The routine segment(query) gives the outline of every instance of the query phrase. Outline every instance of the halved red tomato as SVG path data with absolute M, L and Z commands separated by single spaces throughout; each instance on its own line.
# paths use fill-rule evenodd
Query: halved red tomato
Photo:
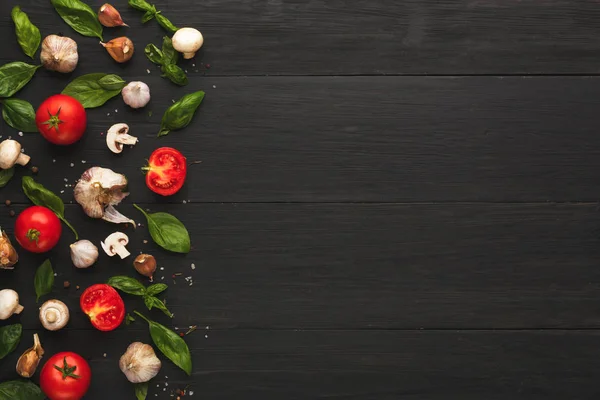
M 82 294 L 80 298 L 80 306 L 84 313 L 89 317 L 91 322 L 94 327 L 101 331 L 111 331 L 117 328 L 123 322 L 125 315 L 125 307 L 122 298 L 114 288 L 106 284 L 96 284 L 87 288 Z
M 187 167 L 186 158 L 178 150 L 168 147 L 163 147 L 155 150 L 150 156 L 148 166 L 141 169 L 146 172 L 146 183 L 149 189 L 158 194 L 165 196 L 169 196 L 174 194 L 179 191 L 184 184 L 187 172 Z

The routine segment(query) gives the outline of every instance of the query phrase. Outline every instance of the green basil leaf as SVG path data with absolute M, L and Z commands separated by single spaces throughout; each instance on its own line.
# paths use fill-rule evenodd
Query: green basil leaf
M 108 76 L 108 74 L 100 73 L 89 74 L 83 75 L 75 79 L 66 86 L 62 93 L 75 98 L 82 104 L 84 108 L 93 108 L 102 106 L 108 100 L 120 94 L 121 89 L 107 90 L 100 84 L 100 80 Z
M 142 23 L 144 24 L 151 20 L 155 17 L 156 13 L 155 9 L 154 11 L 146 11 L 142 17 Z
M 17 61 L 6 64 L 0 67 L 0 97 L 11 97 L 29 82 L 39 67 L 22 62 Z
M 37 128 L 35 122 L 35 112 L 32 105 L 28 101 L 13 98 L 10 98 L 2 100 L 3 109 L 2 107 L 2 116 L 7 124 L 12 127 L 23 132 L 37 132 Z
M 166 30 L 171 33 L 174 33 L 179 29 L 173 25 L 169 19 L 159 12 L 158 11 L 155 15 L 156 19 L 160 26 L 161 26 Z
M 18 381 L 7 381 L 0 383 L 0 400 L 44 400 L 45 396 L 39 387 L 30 381 L 22 380 Z
M 143 213 L 147 220 L 149 231 L 152 238 L 158 245 L 167 250 L 179 253 L 188 253 L 191 247 L 189 234 L 182 222 L 172 215 L 167 213 L 161 212 L 148 214 L 141 208 L 135 204 L 133 206 Z
M 153 302 L 154 297 L 145 295 L 143 299 L 144 299 L 144 302 L 148 310 L 151 310 L 153 306 L 154 300 Z
M 156 10 L 154 6 L 144 0 L 129 0 L 128 3 L 131 7 L 138 10 L 143 11 L 152 12 L 150 11 L 156 12 Z
M 167 289 L 168 287 L 166 284 L 162 283 L 157 283 L 152 285 L 151 285 L 146 289 L 146 293 L 149 295 L 156 295 L 161 293 Z
M 103 89 L 111 91 L 114 90 L 121 90 L 126 86 L 126 82 L 119 76 L 114 74 L 110 74 L 98 79 L 98 83 Z
M 19 343 L 22 335 L 22 324 L 14 324 L 12 325 L 8 325 L 0 328 L 0 360 L 15 350 Z
M 145 383 L 140 383 L 134 384 L 135 393 L 137 400 L 145 400 L 147 396 L 148 390 L 149 385 L 148 382 L 143 382 Z
M 64 212 L 64 204 L 62 200 L 51 191 L 47 189 L 42 185 L 34 181 L 32 177 L 28 176 L 24 176 L 22 179 L 22 188 L 26 196 L 36 205 L 47 207 L 54 212 L 57 216 L 62 221 L 72 230 L 77 241 L 79 237 L 78 234 L 72 225 L 65 219 Z
M 0 188 L 6 186 L 13 176 L 15 171 L 15 170 L 14 166 L 12 168 L 4 170 L 0 170 Z
M 13 21 L 15 25 L 15 30 L 18 43 L 26 55 L 33 59 L 41 42 L 41 34 L 39 30 L 35 25 L 31 23 L 26 13 L 22 11 L 19 6 L 15 6 L 12 10 L 11 15 Z
M 150 334 L 154 343 L 159 350 L 176 365 L 189 375 L 191 375 L 192 369 L 192 358 L 188 347 L 184 340 L 176 333 L 172 330 L 156 322 L 150 320 L 137 311 L 133 312 L 144 319 L 149 325 Z
M 162 62 L 164 56 L 161 50 L 157 48 L 158 47 L 151 43 L 146 46 L 144 51 L 147 57 L 151 62 L 155 64 L 162 65 L 163 60 Z
M 184 71 L 178 66 L 174 64 L 169 64 L 162 67 L 161 69 L 164 74 L 163 76 L 168 78 L 172 82 L 180 86 L 184 86 L 188 84 L 188 78 Z
M 79 0 L 50 0 L 55 9 L 64 21 L 76 31 L 82 35 L 90 37 L 98 37 L 102 42 L 103 38 L 102 36 L 103 30 L 102 26 L 98 20 L 97 15 L 89 5 Z
M 164 302 L 156 297 L 148 295 L 144 296 L 144 302 L 149 311 L 153 308 L 157 308 L 161 310 L 166 315 L 171 318 L 173 317 L 173 314 L 169 311 Z
M 54 281 L 54 272 L 49 258 L 40 265 L 36 271 L 34 279 L 34 284 L 36 295 L 36 301 L 39 301 L 40 297 L 47 294 L 51 292 Z
M 135 318 L 133 317 L 128 313 L 127 314 L 125 320 L 126 325 L 130 325 L 131 323 L 135 321 Z
M 107 282 L 107 284 L 126 293 L 134 295 L 144 295 L 146 292 L 146 288 L 140 282 L 133 278 L 125 276 L 112 276 Z
M 174 49 L 171 38 L 165 36 L 163 37 L 162 50 L 163 55 L 162 62 L 163 65 L 176 64 L 179 57 L 179 53 Z
M 202 90 L 197 92 L 191 93 L 184 96 L 166 110 L 162 118 L 161 127 L 158 137 L 166 135 L 171 131 L 182 129 L 190 123 L 197 109 L 203 100 L 205 94 Z

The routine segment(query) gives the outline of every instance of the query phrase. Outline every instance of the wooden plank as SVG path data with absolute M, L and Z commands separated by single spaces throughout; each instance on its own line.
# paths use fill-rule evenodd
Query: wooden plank
M 600 353 L 596 344 L 600 336 L 598 331 L 338 331 L 204 330 L 185 336 L 194 357 L 194 373 L 189 379 L 161 355 L 163 365 L 159 376 L 152 381 L 148 398 L 169 399 L 172 390 L 188 386 L 195 393 L 189 398 L 203 397 L 213 399 L 305 399 L 309 398 L 442 400 L 454 397 L 468 400 L 491 399 L 538 399 L 593 398 L 598 394 L 597 380 L 600 370 L 597 361 Z M 118 359 L 129 343 L 136 340 L 149 342 L 147 332 L 113 332 L 108 334 L 95 331 L 70 331 L 57 335 L 47 332 L 40 332 L 47 356 L 67 348 L 81 353 L 89 360 L 94 376 L 87 400 L 106 399 L 106 382 L 110 382 L 112 396 L 119 399 L 131 398 L 132 388 L 118 368 Z M 14 378 L 14 364 L 19 352 L 26 348 L 28 340 L 24 339 L 17 351 L 5 359 L 0 366 L 0 381 Z M 34 332 L 26 330 L 27 339 Z
M 186 0 L 154 1 L 176 25 L 198 27 L 207 40 L 203 53 L 192 62 L 183 64 L 190 70 L 192 63 L 206 62 L 212 65 L 211 74 L 228 75 L 253 75 L 442 74 L 597 74 L 599 70 L 597 59 L 600 43 L 597 33 L 597 23 L 600 13 L 596 2 L 589 0 L 575 2 L 563 0 L 490 1 L 462 0 L 445 1 L 421 0 L 366 2 L 362 1 L 244 0 L 190 2 Z M 112 63 L 108 56 L 99 56 L 96 39 L 79 36 L 63 23 L 46 0 L 21 1 L 11 0 L 0 3 L 0 34 L 5 40 L 0 60 L 7 62 L 21 54 L 14 38 L 13 27 L 9 17 L 11 7 L 19 3 L 45 35 L 60 32 L 75 38 L 79 42 L 82 67 L 105 71 Z M 123 5 L 117 5 L 131 29 L 106 30 L 106 38 L 126 35 L 132 38 L 138 50 L 131 67 L 123 69 L 123 74 L 139 73 L 149 67 L 141 50 L 149 42 L 158 43 L 165 32 L 155 23 L 141 24 L 141 13 Z M 96 10 L 104 0 L 89 0 Z
M 175 324 L 186 325 L 203 324 L 216 328 L 339 329 L 428 329 L 433 328 L 454 329 L 599 328 L 597 297 L 600 282 L 597 210 L 596 205 L 525 205 L 475 204 L 438 205 L 352 204 L 207 204 L 163 205 L 149 205 L 152 211 L 168 211 L 184 220 L 191 233 L 193 248 L 189 255 L 168 254 L 149 242 L 146 227 L 125 230 L 130 236 L 129 250 L 134 254 L 144 251 L 155 255 L 163 269 L 157 271 L 156 280 L 172 285 L 167 294 L 168 305 L 175 314 Z M 97 266 L 83 272 L 73 268 L 66 247 L 74 240 L 66 227 L 57 250 L 49 253 L 57 273 L 54 295 L 63 300 L 73 309 L 71 326 L 77 329 L 90 328 L 89 322 L 79 309 L 79 294 L 89 285 L 106 281 L 111 276 L 121 274 L 135 276 L 130 259 L 111 259 L 102 252 Z M 22 301 L 27 311 L 36 309 L 33 293 L 34 270 L 47 256 L 21 253 L 21 260 L 16 271 L 3 271 L 0 288 L 10 287 L 23 292 Z M 118 228 L 112 224 L 85 218 L 78 206 L 69 206 L 66 215 L 83 237 L 98 243 Z M 20 319 L 27 328 L 39 327 L 36 312 L 25 312 Z M 141 222 L 140 214 L 129 205 L 123 205 L 119 210 Z M 125 296 L 129 310 L 144 307 L 139 299 Z M 12 228 L 5 208 L 0 215 L 0 223 L 10 232 Z M 169 321 L 160 312 L 154 312 L 159 321 Z M 66 290 L 61 287 L 66 279 L 72 287 Z M 183 273 L 173 282 L 173 273 Z M 194 279 L 191 287 L 185 277 Z
M 55 191 L 62 190 L 65 177 L 72 183 L 88 166 L 101 164 L 128 175 L 134 201 L 269 202 L 274 201 L 329 202 L 500 201 L 598 201 L 600 191 L 600 137 L 595 131 L 600 100 L 596 94 L 600 89 L 600 78 L 561 77 L 557 78 L 516 78 L 330 77 L 208 78 L 190 83 L 189 87 L 174 90 L 169 82 L 153 74 L 143 79 L 151 85 L 154 98 L 146 110 L 133 112 L 118 97 L 102 108 L 89 110 L 89 126 L 85 139 L 74 146 L 63 148 L 47 144 L 33 133 L 19 139 L 40 169 L 39 180 Z M 181 149 L 190 161 L 203 161 L 190 167 L 189 179 L 194 182 L 173 198 L 159 198 L 147 190 L 140 170 L 153 150 L 160 146 L 172 146 Z M 156 138 L 163 112 L 171 103 L 185 93 L 202 89 L 207 91 L 207 98 L 190 126 L 161 139 Z M 117 156 L 109 152 L 100 133 L 116 122 L 128 122 L 141 143 Z M 60 90 L 65 84 L 43 74 L 24 89 L 21 96 L 37 105 L 47 95 Z M 25 201 L 17 183 L 13 182 L 1 192 L 15 202 Z M 0 136 L 15 135 L 15 131 L 0 123 Z

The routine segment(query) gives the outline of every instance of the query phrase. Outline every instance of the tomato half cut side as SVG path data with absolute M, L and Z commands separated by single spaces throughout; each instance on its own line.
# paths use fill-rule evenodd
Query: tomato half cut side
M 168 147 L 157 148 L 151 155 L 147 166 L 141 169 L 146 172 L 146 184 L 149 189 L 158 194 L 164 196 L 169 196 L 174 194 L 180 190 L 184 184 L 187 172 L 187 165 L 186 158 L 178 150 Z
M 87 288 L 82 294 L 80 298 L 80 306 L 83 312 L 89 317 L 91 322 L 94 327 L 101 331 L 111 331 L 117 328 L 123 322 L 125 315 L 125 307 L 122 298 L 114 288 L 106 284 L 96 284 Z

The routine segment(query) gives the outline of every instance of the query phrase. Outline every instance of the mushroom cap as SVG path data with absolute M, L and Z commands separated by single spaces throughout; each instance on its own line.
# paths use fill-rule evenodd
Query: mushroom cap
M 53 331 L 61 329 L 68 323 L 70 315 L 69 310 L 65 303 L 56 299 L 51 299 L 42 304 L 39 315 L 40 320 L 45 329 Z
M 104 214 L 104 210 L 106 206 L 119 204 L 129 193 L 123 191 L 127 185 L 127 179 L 124 175 L 116 173 L 108 168 L 96 167 L 92 167 L 84 172 L 74 189 L 74 194 L 75 200 L 83 207 L 85 214 L 92 218 L 102 218 Z
M 17 141 L 10 139 L 6 139 L 0 143 L 0 169 L 8 169 L 12 167 L 20 154 L 21 154 L 21 145 Z
M 0 307 L 0 321 L 9 318 L 12 314 L 21 312 L 22 308 L 19 303 L 19 297 L 17 292 L 11 289 L 4 289 L 0 291 L 0 305 L 4 305 L 10 303 L 12 300 L 13 304 L 9 307 L 5 307 L 7 308 Z
M 196 52 L 203 44 L 203 37 L 200 31 L 196 29 L 187 27 L 185 28 L 181 28 L 175 32 L 172 38 L 173 48 L 179 52 L 185 53 Z
M 113 250 L 113 246 L 117 245 L 122 246 L 126 246 L 129 242 L 129 238 L 125 233 L 117 231 L 108 236 L 102 243 L 101 241 L 101 245 L 104 250 L 109 256 L 113 256 L 117 254 L 117 252 Z

